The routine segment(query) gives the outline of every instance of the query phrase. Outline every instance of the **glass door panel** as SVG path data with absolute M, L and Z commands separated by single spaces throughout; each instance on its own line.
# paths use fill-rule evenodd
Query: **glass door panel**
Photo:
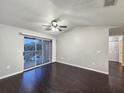
M 44 55 L 43 63 L 48 63 L 49 61 L 49 41 L 45 40 L 43 40 L 43 57 Z
M 52 62 L 52 40 L 48 40 L 40 39 L 25 37 L 24 40 L 24 69 L 29 69 L 29 68 L 37 66 L 45 63 Z
M 27 69 L 31 67 L 35 66 L 35 39 L 33 38 L 29 38 L 25 37 L 24 40 L 24 69 Z
M 49 43 L 49 62 L 52 62 L 52 40 L 50 40 Z
M 42 40 L 37 39 L 36 42 L 36 65 L 41 65 L 42 63 L 43 58 L 42 51 Z

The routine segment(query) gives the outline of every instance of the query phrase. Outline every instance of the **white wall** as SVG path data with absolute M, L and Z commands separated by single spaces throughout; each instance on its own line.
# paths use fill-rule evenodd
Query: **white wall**
M 5 25 L 0 25 L 0 77 L 4 77 L 4 76 L 19 72 L 23 71 L 23 66 L 24 62 L 23 57 L 23 51 L 24 47 L 23 43 L 24 39 L 23 36 L 19 35 L 20 31 L 22 33 L 26 33 L 31 35 L 35 35 L 40 37 L 49 38 L 53 40 L 53 58 L 52 60 L 53 62 L 56 61 L 56 41 L 52 36 L 36 32 L 26 30 L 18 28 L 12 27 Z
M 89 27 L 85 28 L 77 28 L 72 31 L 67 32 L 60 35 L 56 38 L 57 40 L 57 60 L 58 62 L 62 62 L 67 64 L 76 65 L 76 66 L 90 69 L 105 73 L 108 73 L 108 28 L 100 27 Z

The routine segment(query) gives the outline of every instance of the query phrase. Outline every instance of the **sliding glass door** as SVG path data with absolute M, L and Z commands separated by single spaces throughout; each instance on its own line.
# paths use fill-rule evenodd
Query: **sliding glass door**
M 24 69 L 29 68 L 35 66 L 35 39 L 33 38 L 25 38 L 24 43 Z
M 43 40 L 36 40 L 36 65 L 41 65 L 43 62 L 43 46 L 42 43 L 43 45 Z
M 29 69 L 29 68 L 44 64 L 50 62 L 52 62 L 52 40 L 43 39 L 39 39 L 26 37 L 24 39 L 24 69 Z

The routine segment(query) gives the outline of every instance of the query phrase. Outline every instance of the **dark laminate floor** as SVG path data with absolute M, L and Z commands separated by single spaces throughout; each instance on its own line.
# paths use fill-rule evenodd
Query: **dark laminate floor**
M 121 67 L 120 64 L 118 64 L 114 62 L 110 62 L 110 74 L 109 76 L 91 71 L 86 70 L 70 66 L 58 63 L 56 63 L 48 65 L 32 70 L 25 72 L 22 74 L 21 74 L 11 77 L 1 80 L 0 81 L 0 93 L 124 93 L 124 68 Z

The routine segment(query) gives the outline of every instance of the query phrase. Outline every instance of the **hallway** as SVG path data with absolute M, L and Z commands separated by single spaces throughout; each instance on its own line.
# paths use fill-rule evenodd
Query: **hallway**
M 112 60 L 109 64 L 109 84 L 111 88 L 111 89 L 113 92 L 114 93 L 124 93 L 124 67 L 122 67 L 120 63 L 116 62 L 112 62 Z

